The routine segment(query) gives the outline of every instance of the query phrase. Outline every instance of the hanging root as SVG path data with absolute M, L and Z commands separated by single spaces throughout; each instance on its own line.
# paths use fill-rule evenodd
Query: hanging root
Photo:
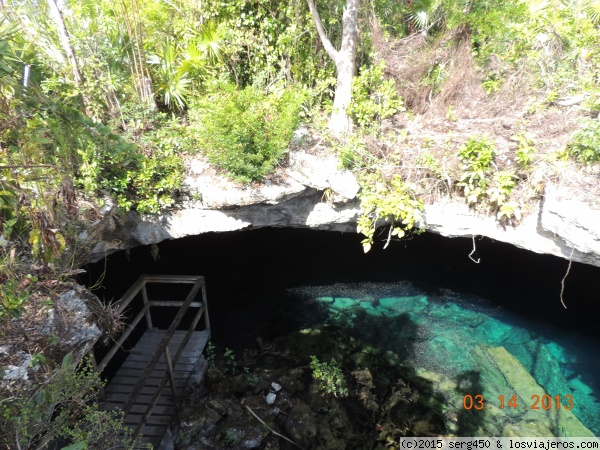
M 388 246 L 391 240 L 392 231 L 394 226 L 393 222 L 390 226 L 388 235 L 387 240 L 383 248 L 385 250 Z
M 572 257 L 574 252 L 574 248 L 573 247 L 570 255 L 569 262 L 566 273 L 565 274 L 561 281 L 561 285 L 560 298 L 561 303 L 564 308 L 567 309 L 567 307 L 565 303 L 563 298 L 565 283 L 565 281 L 569 274 L 572 264 Z
M 472 235 L 472 241 L 473 247 L 471 252 L 468 256 L 474 263 L 479 264 L 480 262 L 480 258 L 479 258 L 476 260 L 474 259 L 472 255 L 476 252 L 475 235 Z

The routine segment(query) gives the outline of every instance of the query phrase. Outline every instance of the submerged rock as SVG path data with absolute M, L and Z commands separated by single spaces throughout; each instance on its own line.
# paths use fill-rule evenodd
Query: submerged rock
M 502 431 L 502 436 L 507 437 L 552 437 L 554 436 L 551 430 L 545 425 L 539 422 L 519 422 L 506 425 Z
M 223 371 L 226 361 L 218 356 L 204 386 L 194 390 L 195 394 L 187 396 L 188 404 L 182 416 L 184 423 L 179 434 L 178 448 L 182 450 L 229 448 L 241 450 L 246 448 L 275 449 L 288 449 L 292 446 L 275 433 L 281 434 L 291 439 L 306 450 L 333 450 L 373 448 L 380 442 L 391 442 L 406 434 L 415 422 L 422 432 L 445 432 L 439 413 L 431 413 L 431 404 L 426 395 L 420 396 L 410 383 L 399 378 L 404 370 L 390 353 L 372 348 L 335 327 L 324 326 L 294 333 L 271 343 L 260 340 L 258 349 L 244 352 L 238 364 L 251 368 L 249 372 L 260 380 L 253 389 L 249 384 L 244 391 L 223 389 L 228 384 L 236 385 L 238 376 Z M 309 349 L 322 361 L 331 361 L 326 355 L 339 354 L 338 363 L 349 395 L 342 397 L 325 393 L 313 377 L 308 366 L 310 359 L 297 358 L 301 349 Z M 269 393 L 277 399 L 272 405 L 264 400 Z M 382 420 L 381 431 L 377 432 L 377 420 Z M 359 353 L 365 357 L 357 359 L 353 356 Z M 432 406 L 438 411 L 439 402 Z M 392 391 L 393 401 L 388 400 Z M 211 372 L 216 376 L 211 380 Z
M 496 347 L 480 346 L 474 350 L 481 371 L 481 381 L 486 390 L 490 392 L 490 401 L 498 402 L 498 396 L 503 395 L 507 403 L 504 410 L 507 415 L 521 417 L 523 422 L 530 422 L 545 426 L 556 436 L 567 437 L 594 437 L 593 433 L 583 425 L 568 407 L 566 400 L 557 408 L 553 398 L 555 393 L 547 393 L 536 381 L 520 362 L 503 347 Z M 516 395 L 517 408 L 508 407 L 508 402 L 512 395 Z M 520 429 L 531 431 L 529 426 L 522 426 L 509 428 L 513 434 Z M 544 409 L 541 402 L 543 397 L 550 401 L 550 408 Z

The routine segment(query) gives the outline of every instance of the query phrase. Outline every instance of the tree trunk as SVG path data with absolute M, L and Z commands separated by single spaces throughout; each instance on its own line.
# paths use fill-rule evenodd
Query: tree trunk
M 352 123 L 347 113 L 351 98 L 352 81 L 355 73 L 355 63 L 358 34 L 358 12 L 360 0 L 347 0 L 342 23 L 343 27 L 341 47 L 339 51 L 334 48 L 326 34 L 315 5 L 314 0 L 307 0 L 308 5 L 320 38 L 327 53 L 335 63 L 337 75 L 337 81 L 332 114 L 329 123 L 329 129 L 338 136 L 350 133 L 352 129 Z
M 51 17 L 56 26 L 61 44 L 71 66 L 75 83 L 77 87 L 82 88 L 83 86 L 83 81 L 76 56 L 73 48 L 71 44 L 69 34 L 66 27 L 60 10 L 57 5 L 55 0 L 47 0 L 49 7 Z
M 328 126 L 333 133 L 338 136 L 350 133 L 352 130 L 352 120 L 348 117 L 347 110 L 351 101 L 352 87 L 352 83 L 355 70 L 354 58 L 350 61 L 341 58 L 340 64 L 336 64 L 337 78 L 332 114 L 331 115 Z
M 85 114 L 93 119 L 93 115 L 90 110 L 89 105 L 89 99 L 87 95 L 83 90 L 84 86 L 84 82 L 73 47 L 72 46 L 69 34 L 64 22 L 62 14 L 55 0 L 46 0 L 49 6 L 51 18 L 55 23 L 63 50 L 66 54 L 71 67 L 75 84 L 81 91 L 82 99 L 85 110 Z

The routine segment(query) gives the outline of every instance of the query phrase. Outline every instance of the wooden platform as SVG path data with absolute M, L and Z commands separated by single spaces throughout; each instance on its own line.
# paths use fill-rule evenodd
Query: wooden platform
M 143 335 L 122 365 L 115 376 L 105 388 L 105 398 L 102 407 L 106 409 L 122 409 L 135 385 L 150 361 L 154 352 L 167 333 L 167 330 L 149 329 Z M 165 434 L 175 415 L 175 404 L 170 386 L 166 384 L 151 415 L 142 429 L 141 442 L 153 444 L 154 449 L 158 449 Z M 176 391 L 180 396 L 188 382 L 189 378 L 205 347 L 210 336 L 210 331 L 193 331 L 193 332 L 177 363 L 173 369 Z M 161 381 L 167 372 L 167 364 L 163 355 L 159 360 L 136 399 L 130 411 L 125 418 L 125 424 L 134 430 L 142 421 L 143 415 L 147 408 Z M 176 354 L 177 350 L 184 338 L 186 331 L 176 331 L 168 345 L 171 357 Z

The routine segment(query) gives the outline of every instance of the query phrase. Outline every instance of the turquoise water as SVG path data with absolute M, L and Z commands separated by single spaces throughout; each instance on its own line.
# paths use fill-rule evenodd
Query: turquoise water
M 422 291 L 410 283 L 382 284 L 338 285 L 292 289 L 291 294 L 302 302 L 315 303 L 327 323 L 346 328 L 359 338 L 398 354 L 406 365 L 414 368 L 419 375 L 433 382 L 440 395 L 445 397 L 458 414 L 470 405 L 468 396 L 483 395 L 481 429 L 475 434 L 500 436 L 512 433 L 523 436 L 545 435 L 570 436 L 584 435 L 586 430 L 600 437 L 600 341 L 540 323 L 532 309 L 530 317 L 518 316 L 494 306 L 479 298 L 466 296 L 447 290 Z M 517 407 L 507 406 L 514 394 Z M 501 407 L 499 395 L 504 397 L 504 408 Z

